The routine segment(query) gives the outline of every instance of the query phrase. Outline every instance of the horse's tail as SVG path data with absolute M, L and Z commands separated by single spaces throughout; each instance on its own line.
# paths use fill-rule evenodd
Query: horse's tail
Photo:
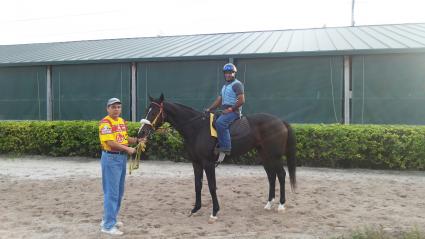
M 294 131 L 289 123 L 283 121 L 284 125 L 286 126 L 288 130 L 287 145 L 286 149 L 287 165 L 289 173 L 290 183 L 292 191 L 295 192 L 296 186 L 296 140 Z

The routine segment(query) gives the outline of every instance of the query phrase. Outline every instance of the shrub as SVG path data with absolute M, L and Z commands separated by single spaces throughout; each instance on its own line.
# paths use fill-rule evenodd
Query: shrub
M 294 124 L 294 128 L 297 140 L 297 155 L 298 165 L 309 166 L 353 168 L 352 167 L 394 169 L 408 169 L 425 170 L 425 126 L 368 125 L 310 124 Z M 98 138 L 98 122 L 90 121 L 2 121 L 0 125 L 0 153 L 25 154 L 34 154 L 56 156 L 80 156 L 99 157 L 100 151 L 100 146 Z M 152 159 L 166 159 L 179 162 L 187 160 L 181 136 L 168 125 L 164 125 L 163 133 L 157 133 L 148 141 L 146 156 Z M 260 161 L 254 150 L 240 157 L 227 159 L 226 162 L 244 164 L 256 164 Z M 135 136 L 140 124 L 129 122 L 129 135 Z

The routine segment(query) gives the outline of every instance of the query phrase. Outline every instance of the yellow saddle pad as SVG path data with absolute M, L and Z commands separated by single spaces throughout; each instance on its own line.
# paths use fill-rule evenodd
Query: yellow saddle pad
M 211 136 L 217 138 L 217 132 L 215 128 L 213 126 L 214 114 L 212 113 L 210 113 L 210 128 Z
M 251 132 L 249 123 L 246 116 L 241 118 L 242 119 L 238 119 L 233 122 L 230 127 L 230 133 L 232 140 L 234 139 L 238 139 L 244 137 L 246 137 Z M 213 126 L 214 114 L 210 112 L 210 132 L 211 136 L 217 138 L 217 132 L 215 128 Z

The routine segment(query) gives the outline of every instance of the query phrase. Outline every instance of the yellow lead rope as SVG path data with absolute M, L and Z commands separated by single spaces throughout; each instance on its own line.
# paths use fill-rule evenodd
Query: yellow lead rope
M 146 145 L 144 141 L 140 142 L 139 143 L 136 147 L 136 153 L 134 159 L 133 156 L 129 156 L 129 173 L 131 176 L 132 171 L 137 169 L 139 168 L 139 164 L 141 155 L 145 150 L 146 149 Z

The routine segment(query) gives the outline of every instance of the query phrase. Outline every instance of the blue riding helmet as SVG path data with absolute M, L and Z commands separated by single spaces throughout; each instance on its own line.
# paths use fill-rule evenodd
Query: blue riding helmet
M 236 74 L 237 70 L 237 69 L 235 65 L 231 63 L 226 63 L 228 64 L 225 64 L 223 68 L 223 72 L 235 72 Z

